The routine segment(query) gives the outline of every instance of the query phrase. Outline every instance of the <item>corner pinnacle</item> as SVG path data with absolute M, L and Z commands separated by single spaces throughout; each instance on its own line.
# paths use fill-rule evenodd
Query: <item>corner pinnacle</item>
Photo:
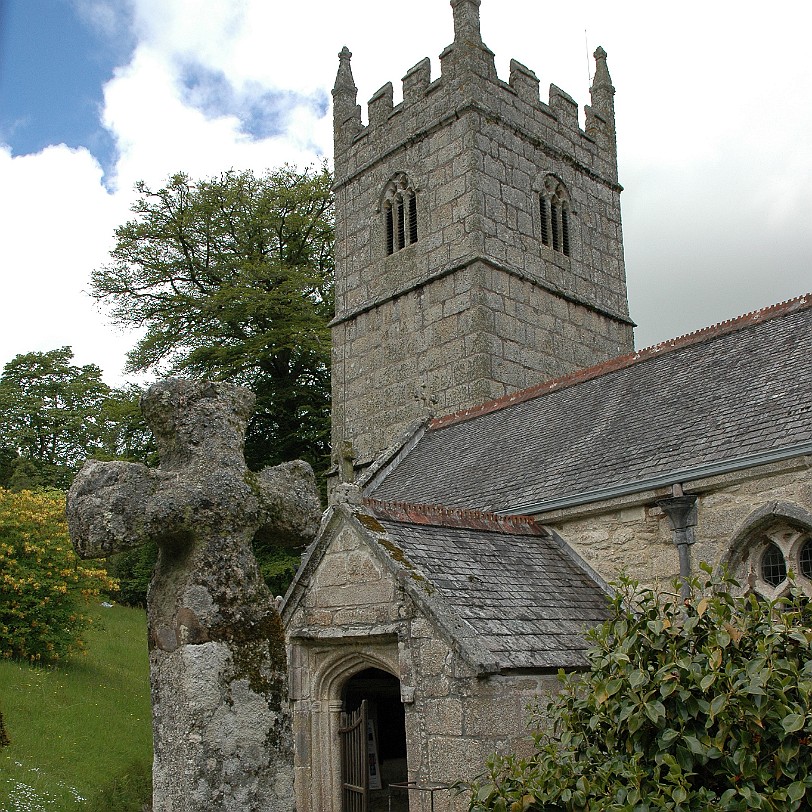
M 338 93 L 346 93 L 353 94 L 353 98 L 357 91 L 352 73 L 351 64 L 351 60 L 352 54 L 345 45 L 338 54 L 339 60 L 339 66 L 333 90 L 334 97 Z

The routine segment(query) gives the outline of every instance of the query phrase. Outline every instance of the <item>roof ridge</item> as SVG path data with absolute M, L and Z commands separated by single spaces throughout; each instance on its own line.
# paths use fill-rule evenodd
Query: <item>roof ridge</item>
M 431 420 L 428 426 L 429 430 L 437 430 L 486 414 L 588 381 L 674 351 L 727 335 L 758 324 L 795 313 L 812 307 L 812 292 L 797 297 L 734 317 L 633 352 L 618 356 L 603 362 L 498 398 Z
M 546 535 L 546 531 L 529 516 L 503 515 L 469 509 L 449 508 L 444 506 L 380 500 L 370 497 L 364 497 L 362 501 L 364 505 L 372 509 L 377 517 L 399 522 L 446 527 L 464 528 L 522 535 Z

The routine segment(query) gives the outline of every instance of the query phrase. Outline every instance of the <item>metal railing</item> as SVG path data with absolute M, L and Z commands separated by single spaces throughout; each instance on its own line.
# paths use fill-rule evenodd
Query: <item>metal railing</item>
M 415 791 L 415 792 L 430 793 L 430 808 L 431 812 L 435 812 L 435 793 L 443 791 L 448 792 L 451 790 L 451 785 L 440 783 L 431 783 L 422 785 L 415 781 L 393 783 L 389 783 L 389 812 L 392 812 L 392 790 L 404 791 L 408 793 Z

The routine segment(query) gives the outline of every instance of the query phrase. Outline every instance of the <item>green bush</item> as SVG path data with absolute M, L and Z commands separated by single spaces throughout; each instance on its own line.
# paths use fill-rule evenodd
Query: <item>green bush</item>
M 0 488 L 0 653 L 3 657 L 52 662 L 83 646 L 81 631 L 91 620 L 84 609 L 91 600 L 97 600 L 103 592 L 115 590 L 118 586 L 103 568 L 79 561 L 72 549 L 66 523 L 64 494 L 57 491 L 22 491 L 15 493 Z
M 726 577 L 715 577 L 705 565 L 703 581 L 692 581 L 692 596 L 683 603 L 677 586 L 673 595 L 640 588 L 634 580 L 622 579 L 611 603 L 611 619 L 590 633 L 589 668 L 585 674 L 561 675 L 562 692 L 544 707 L 535 707 L 535 753 L 531 758 L 495 757 L 473 789 L 471 811 L 570 810 L 645 812 L 652 810 L 772 810 L 784 812 L 812 808 L 812 627 L 812 612 L 805 598 L 797 594 L 772 602 L 731 594 L 738 585 Z
M 134 607 L 146 607 L 147 590 L 158 555 L 158 547 L 156 541 L 151 541 L 142 545 L 116 554 L 108 560 L 108 572 L 119 581 L 119 590 L 116 598 L 120 603 Z

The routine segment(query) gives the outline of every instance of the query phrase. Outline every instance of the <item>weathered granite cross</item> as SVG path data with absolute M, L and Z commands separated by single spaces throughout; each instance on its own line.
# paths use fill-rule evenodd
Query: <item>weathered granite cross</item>
M 280 545 L 300 546 L 310 541 L 318 528 L 320 509 L 312 469 L 300 460 L 251 474 L 243 459 L 243 439 L 255 399 L 248 390 L 219 383 L 173 379 L 152 385 L 142 399 L 142 410 L 158 442 L 160 465 L 156 470 L 136 463 L 87 461 L 68 493 L 68 520 L 73 544 L 81 557 L 101 557 L 156 539 L 161 552 L 147 593 L 154 748 L 154 812 L 290 810 L 293 796 L 292 738 L 287 702 L 284 634 L 272 596 L 261 578 L 251 545 L 256 533 L 272 533 Z

